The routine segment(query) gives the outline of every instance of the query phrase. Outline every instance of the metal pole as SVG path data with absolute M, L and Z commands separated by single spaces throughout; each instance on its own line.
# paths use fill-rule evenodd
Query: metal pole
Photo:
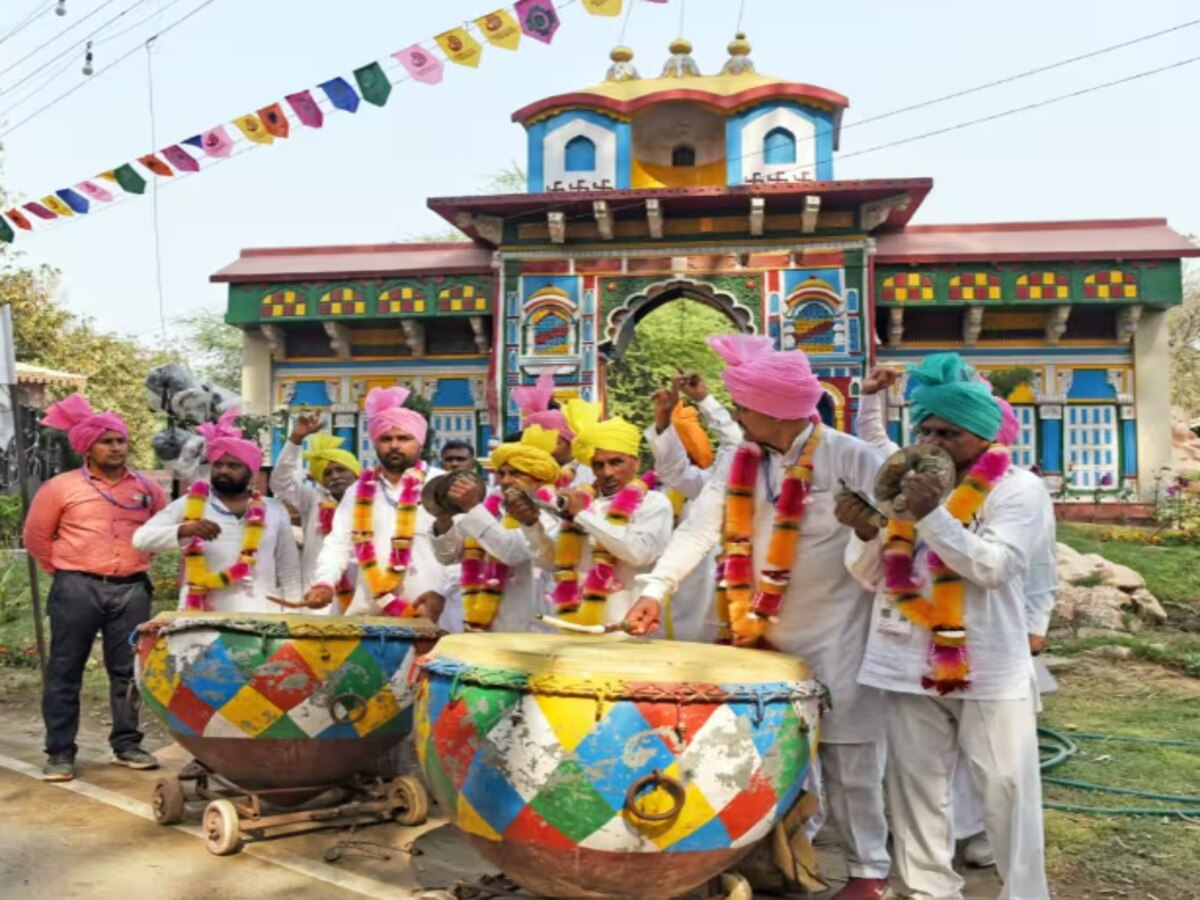
M 19 474 L 18 478 L 24 516 L 26 520 L 29 514 L 30 502 L 27 478 L 26 452 L 25 441 L 16 386 L 10 384 L 8 388 L 14 421 Z M 27 563 L 40 672 L 44 680 L 47 656 L 39 587 L 37 562 L 27 550 L 25 554 Z

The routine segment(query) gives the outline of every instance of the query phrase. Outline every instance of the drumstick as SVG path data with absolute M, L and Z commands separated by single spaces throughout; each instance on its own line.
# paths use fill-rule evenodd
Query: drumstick
M 536 617 L 538 620 L 562 630 L 576 633 L 600 635 L 624 630 L 623 623 L 604 625 L 584 625 L 575 623 L 540 612 Z
M 266 595 L 268 600 L 286 608 L 299 609 L 309 608 L 305 601 L 295 602 L 288 600 L 284 598 L 268 594 Z

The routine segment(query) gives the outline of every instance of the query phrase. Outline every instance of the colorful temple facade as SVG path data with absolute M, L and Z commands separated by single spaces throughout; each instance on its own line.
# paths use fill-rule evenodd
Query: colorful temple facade
M 1081 494 L 1147 491 L 1170 454 L 1166 312 L 1182 298 L 1181 259 L 1200 251 L 1160 219 L 919 226 L 909 224 L 934 183 L 928 178 L 838 181 L 834 173 L 845 97 L 827 89 L 757 74 L 740 34 L 721 73 L 701 76 L 687 41 L 675 41 L 660 77 L 639 77 L 628 48 L 616 49 L 604 83 L 538 101 L 513 113 L 528 139 L 528 193 L 430 199 L 429 206 L 470 239 L 463 243 L 252 249 L 212 278 L 229 285 L 228 322 L 245 330 L 243 394 L 251 414 L 326 408 L 335 428 L 371 460 L 360 410 L 365 393 L 374 385 L 405 383 L 431 400 L 439 439 L 466 438 L 480 448 L 519 425 L 511 390 L 552 371 L 562 398 L 605 399 L 605 366 L 627 350 L 639 319 L 670 301 L 686 297 L 721 311 L 741 330 L 769 334 L 780 347 L 805 350 L 827 389 L 821 415 L 836 428 L 852 429 L 862 375 L 874 364 L 897 367 L 938 349 L 957 349 L 1002 382 L 1024 423 L 1017 458 Z M 907 384 L 902 378 L 889 402 L 889 428 L 900 443 L 908 441 Z

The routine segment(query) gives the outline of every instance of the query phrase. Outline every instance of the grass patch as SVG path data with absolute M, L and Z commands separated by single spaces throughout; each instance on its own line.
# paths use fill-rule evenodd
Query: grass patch
M 1097 553 L 1114 562 L 1133 568 L 1145 578 L 1149 590 L 1162 601 L 1200 606 L 1200 547 L 1179 545 L 1171 546 L 1159 546 L 1102 540 L 1106 527 L 1072 523 L 1058 523 L 1058 540 L 1081 553 Z
M 1181 633 L 1163 629 L 1139 635 L 1101 635 L 1054 641 L 1053 652 L 1057 655 L 1075 655 L 1089 651 L 1101 646 L 1121 646 L 1130 648 L 1134 659 L 1169 667 L 1195 678 L 1200 678 L 1200 634 Z
M 1175 898 L 1194 896 L 1196 872 L 1200 872 L 1200 827 L 1177 818 L 1088 815 L 1049 810 L 1046 814 L 1047 864 L 1057 896 L 1113 896 Z M 1043 724 L 1069 735 L 1072 731 L 1152 738 L 1200 741 L 1200 683 L 1154 667 L 1133 663 L 1088 662 L 1060 675 L 1060 692 L 1047 696 Z M 1190 796 L 1200 795 L 1200 748 L 1079 740 L 1079 754 L 1052 771 L 1051 776 L 1103 785 Z M 1166 806 L 1149 800 L 1046 785 L 1048 800 L 1091 807 Z

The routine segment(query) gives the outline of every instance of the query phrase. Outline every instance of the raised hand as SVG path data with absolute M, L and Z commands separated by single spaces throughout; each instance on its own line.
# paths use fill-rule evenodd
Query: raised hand
M 673 387 L 658 389 L 652 396 L 655 404 L 655 428 L 660 435 L 671 426 L 671 417 L 678 403 L 679 398 L 678 391 Z
M 682 373 L 674 379 L 674 387 L 694 402 L 699 403 L 710 394 L 702 376 L 697 372 Z
M 862 395 L 873 395 L 894 385 L 899 379 L 899 372 L 893 369 L 884 367 L 876 367 L 871 370 L 862 382 L 861 391 Z
M 324 423 L 319 413 L 298 416 L 288 440 L 297 445 L 301 445 L 305 438 L 322 430 Z

